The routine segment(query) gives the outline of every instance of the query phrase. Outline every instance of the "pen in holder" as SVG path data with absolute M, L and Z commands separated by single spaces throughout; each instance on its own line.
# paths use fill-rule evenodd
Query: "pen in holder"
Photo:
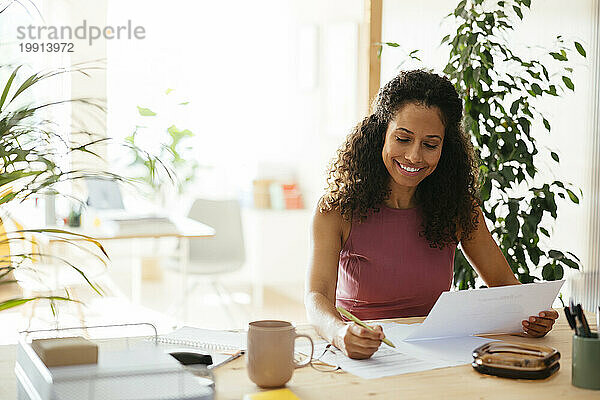
M 600 390 L 600 339 L 597 332 L 591 332 L 591 337 L 586 337 L 573 335 L 572 352 L 572 385 L 586 389 Z

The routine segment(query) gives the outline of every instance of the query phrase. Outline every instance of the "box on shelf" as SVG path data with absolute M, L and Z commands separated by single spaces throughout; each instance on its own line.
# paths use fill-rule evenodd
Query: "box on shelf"
M 298 188 L 296 183 L 289 184 L 282 184 L 283 192 L 285 203 L 285 209 L 301 209 L 305 207 L 303 207 L 302 196 Z
M 259 179 L 253 181 L 253 191 L 254 207 L 260 209 L 267 209 L 271 208 L 270 194 L 269 189 L 270 185 L 274 181 L 266 179 Z
M 293 182 L 283 182 L 267 179 L 253 180 L 253 188 L 254 208 L 261 209 L 289 210 L 294 209 L 300 209 L 304 208 L 301 194 L 297 183 Z

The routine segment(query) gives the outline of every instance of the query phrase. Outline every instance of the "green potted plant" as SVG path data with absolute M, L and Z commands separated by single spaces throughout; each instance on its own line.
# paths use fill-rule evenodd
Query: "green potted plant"
M 491 232 L 518 279 L 524 283 L 533 282 L 536 277 L 533 270 L 541 269 L 542 278 L 548 280 L 562 279 L 565 267 L 579 270 L 580 260 L 574 253 L 547 247 L 540 238 L 551 236 L 551 226 L 558 216 L 557 197 L 579 203 L 579 198 L 572 186 L 559 180 L 539 183 L 541 177 L 536 166 L 539 155 L 546 151 L 558 166 L 560 162 L 559 155 L 538 145 L 534 133 L 537 125 L 551 133 L 551 123 L 536 107 L 536 101 L 542 97 L 553 97 L 575 88 L 572 78 L 573 68 L 569 61 L 573 55 L 586 56 L 585 48 L 578 42 L 569 43 L 561 36 L 557 37 L 555 48 L 546 51 L 541 58 L 526 58 L 516 54 L 505 39 L 523 17 L 523 12 L 531 7 L 531 0 L 498 1 L 491 3 L 480 0 L 461 0 L 449 17 L 455 19 L 456 31 L 444 37 L 440 43 L 449 45 L 449 60 L 444 70 L 463 97 L 465 113 L 465 128 L 471 137 L 480 163 L 479 172 L 482 207 L 486 219 L 492 223 Z M 458 289 L 475 288 L 477 275 L 458 248 L 454 266 L 454 284 Z M 400 45 L 392 42 L 380 44 L 395 47 Z M 414 51 L 409 53 L 409 58 L 416 58 Z
M 95 250 L 91 254 L 105 266 L 109 256 L 100 242 L 92 237 L 62 229 L 47 228 L 33 229 L 24 229 L 10 211 L 18 208 L 19 204 L 31 197 L 50 191 L 60 195 L 57 185 L 90 177 L 97 177 L 125 181 L 120 175 L 104 171 L 78 168 L 66 169 L 59 164 L 61 160 L 80 153 L 90 157 L 99 157 L 94 148 L 107 142 L 109 138 L 99 138 L 89 132 L 71 133 L 77 139 L 68 141 L 62 138 L 56 125 L 44 115 L 46 111 L 66 102 L 81 102 L 93 107 L 99 106 L 87 99 L 71 99 L 25 104 L 20 100 L 26 98 L 39 82 L 67 73 L 85 73 L 85 68 L 78 68 L 38 73 L 23 77 L 20 66 L 13 69 L 6 81 L 0 81 L 0 286 L 14 285 L 16 281 L 13 272 L 20 268 L 36 271 L 44 266 L 39 261 L 46 257 L 75 270 L 98 295 L 103 293 L 86 275 L 83 268 L 64 257 L 41 253 L 34 235 L 45 235 L 57 238 L 64 243 L 79 247 L 72 239 L 89 243 Z M 68 292 L 63 296 L 14 297 L 0 302 L 0 311 L 40 299 L 50 300 L 53 312 L 55 301 L 73 301 Z M 160 160 L 149 158 L 150 165 L 160 165 Z M 144 154 L 143 150 L 135 148 L 140 154 Z M 128 142 L 127 147 L 136 147 Z
M 18 268 L 34 269 L 38 267 L 40 258 L 48 255 L 40 254 L 33 234 L 39 234 L 57 236 L 67 241 L 71 238 L 77 237 L 93 244 L 98 251 L 94 253 L 96 258 L 105 263 L 108 256 L 101 244 L 93 238 L 59 229 L 24 229 L 11 215 L 10 209 L 34 195 L 42 193 L 54 187 L 58 183 L 81 178 L 87 175 L 85 170 L 64 170 L 57 163 L 60 158 L 78 152 L 94 155 L 93 146 L 103 139 L 93 140 L 78 146 L 68 146 L 60 137 L 52 123 L 40 116 L 45 110 L 63 102 L 59 101 L 38 104 L 17 105 L 20 99 L 25 97 L 37 83 L 67 72 L 78 72 L 63 70 L 32 74 L 23 80 L 19 74 L 20 66 L 14 69 L 6 81 L 0 84 L 0 205 L 2 212 L 0 216 L 0 285 L 16 284 L 13 273 Z M 0 302 L 0 310 L 11 308 L 39 298 L 16 297 Z M 80 273 L 83 279 L 100 295 L 100 290 L 91 282 L 81 269 L 65 259 L 58 259 Z M 68 293 L 63 296 L 43 296 L 52 302 L 58 300 L 71 300 Z

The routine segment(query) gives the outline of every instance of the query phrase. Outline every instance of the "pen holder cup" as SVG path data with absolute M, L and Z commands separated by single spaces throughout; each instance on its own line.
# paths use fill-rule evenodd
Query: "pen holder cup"
M 573 335 L 572 350 L 572 385 L 586 389 L 600 390 L 600 339 L 597 333 L 592 332 L 593 337 L 589 338 Z

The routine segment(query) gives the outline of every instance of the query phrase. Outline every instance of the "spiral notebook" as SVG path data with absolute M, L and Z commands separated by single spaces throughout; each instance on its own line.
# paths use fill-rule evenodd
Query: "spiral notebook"
M 213 330 L 190 327 L 185 326 L 170 333 L 158 337 L 158 343 L 175 345 L 197 347 L 210 350 L 221 351 L 232 351 L 230 352 L 240 351 L 244 352 L 246 349 L 246 332 L 229 331 L 219 330 Z

